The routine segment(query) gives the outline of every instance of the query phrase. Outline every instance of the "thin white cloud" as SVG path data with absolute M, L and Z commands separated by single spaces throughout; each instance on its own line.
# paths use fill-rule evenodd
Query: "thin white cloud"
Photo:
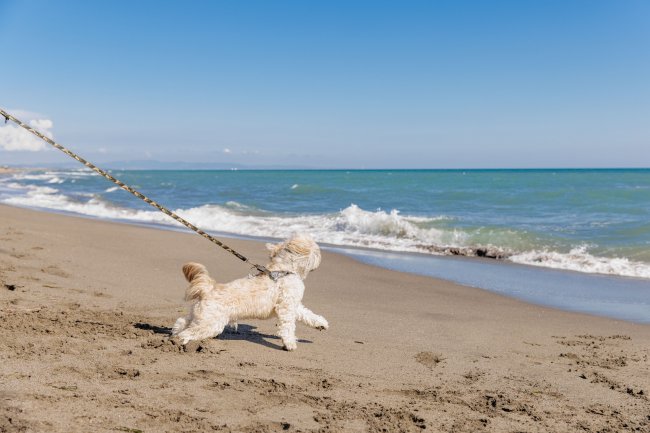
M 27 151 L 34 152 L 44 150 L 48 148 L 47 144 L 43 141 L 10 121 L 10 122 L 0 124 L 0 149 L 7 151 Z M 53 121 L 44 116 L 31 112 L 23 110 L 12 110 L 8 112 L 50 138 L 54 138 L 51 130 L 53 127 Z M 0 115 L 0 121 L 4 120 Z
M 40 113 L 26 110 L 18 109 L 8 109 L 8 113 L 23 121 L 26 121 L 34 119 L 43 119 L 49 117 Z
M 232 152 L 232 150 L 228 148 L 224 148 L 222 152 L 225 154 L 231 154 Z

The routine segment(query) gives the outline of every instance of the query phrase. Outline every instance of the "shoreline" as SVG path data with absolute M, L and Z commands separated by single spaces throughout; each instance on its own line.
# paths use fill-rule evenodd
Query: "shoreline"
M 0 310 L 4 323 L 0 331 L 0 429 L 11 431 L 222 431 L 226 432 L 283 431 L 423 431 L 465 432 L 486 431 L 648 431 L 650 427 L 650 326 L 531 305 L 508 297 L 431 278 L 396 272 L 367 265 L 325 250 L 321 267 L 307 278 L 304 304 L 330 321 L 330 330 L 322 332 L 298 325 L 299 350 L 289 353 L 280 349 L 273 320 L 243 322 L 238 332 L 182 347 L 167 338 L 170 326 L 185 311 L 181 298 L 186 284 L 179 269 L 187 261 L 203 262 L 217 281 L 228 281 L 248 273 L 247 267 L 191 234 L 0 206 Z M 264 263 L 265 250 L 260 242 L 234 239 L 227 243 L 256 262 Z
M 567 270 L 538 267 L 530 265 L 469 257 L 441 256 L 429 256 L 424 254 L 395 252 L 336 247 L 333 251 L 350 256 L 363 263 L 395 271 L 435 278 L 461 285 L 499 294 L 536 305 L 559 309 L 563 311 L 585 313 L 597 316 L 645 324 L 650 323 L 650 283 L 647 279 L 601 274 L 591 274 Z
M 538 266 L 486 257 L 439 255 L 406 251 L 383 250 L 378 248 L 320 243 L 323 249 L 351 257 L 357 261 L 384 269 L 429 277 L 506 296 L 536 305 L 555 308 L 565 311 L 592 314 L 597 316 L 624 320 L 643 324 L 650 323 L 650 280 L 638 277 L 591 273 Z M 26 207 L 0 204 L 16 208 L 92 220 L 194 235 L 184 227 L 157 223 L 105 218 L 54 209 Z M 275 242 L 280 239 L 253 235 L 249 236 L 217 231 L 210 231 L 214 236 L 230 239 L 236 239 L 257 242 Z M 527 290 L 520 290 L 524 279 L 527 284 Z M 556 290 L 558 286 L 562 287 L 561 291 Z

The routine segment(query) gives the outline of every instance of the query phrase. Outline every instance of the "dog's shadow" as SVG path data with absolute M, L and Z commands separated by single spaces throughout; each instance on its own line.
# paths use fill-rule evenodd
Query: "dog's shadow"
M 278 350 L 283 350 L 283 346 L 267 340 L 281 340 L 278 336 L 266 334 L 255 331 L 257 327 L 245 324 L 239 324 L 236 332 L 232 327 L 228 327 L 215 339 L 222 340 L 242 340 Z M 158 326 L 145 323 L 137 323 L 133 326 L 138 329 L 150 331 L 155 334 L 165 335 L 171 338 L 171 328 Z M 298 339 L 298 343 L 312 343 L 312 341 L 303 339 Z

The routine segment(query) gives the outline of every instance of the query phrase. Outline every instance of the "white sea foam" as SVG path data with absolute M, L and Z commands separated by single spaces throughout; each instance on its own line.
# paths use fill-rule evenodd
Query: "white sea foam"
M 235 201 L 227 201 L 225 205 L 230 208 L 240 210 L 247 210 L 252 209 L 248 206 Z
M 29 187 L 25 185 L 15 182 L 10 182 L 6 184 L 6 187 L 17 190 L 25 189 L 29 189 Z
M 108 193 L 113 192 L 117 190 L 121 188 L 120 187 L 115 186 L 113 187 L 109 187 L 104 191 Z
M 29 191 L 26 194 L 7 198 L 3 202 L 9 204 L 14 205 L 58 210 L 102 218 L 119 219 L 146 222 L 158 222 L 155 213 L 159 212 L 147 211 L 139 211 L 112 206 L 107 202 L 97 197 L 92 197 L 85 201 L 76 201 L 65 195 L 61 194 L 55 189 L 47 187 L 28 186 Z
M 434 229 L 420 229 L 414 223 L 422 218 L 411 221 L 394 211 L 388 213 L 380 210 L 373 212 L 365 211 L 354 205 L 334 214 L 293 216 L 277 216 L 259 211 L 255 212 L 251 209 L 236 202 L 228 202 L 226 206 L 208 205 L 186 209 L 174 209 L 178 214 L 204 229 L 244 235 L 284 238 L 298 231 L 309 231 L 320 242 L 352 246 L 361 246 L 402 251 L 422 251 L 416 244 L 441 242 L 443 233 Z M 174 225 L 179 224 L 158 211 L 140 211 L 115 206 L 100 198 L 94 196 L 85 201 L 75 200 L 52 188 L 29 185 L 16 185 L 22 189 L 27 189 L 26 193 L 9 197 L 3 200 L 7 204 L 31 207 L 53 209 L 103 218 L 116 219 Z
M 48 181 L 54 178 L 56 178 L 56 175 L 51 173 L 34 174 L 26 173 L 18 173 L 13 176 L 13 179 L 18 180 L 41 180 Z
M 508 258 L 513 262 L 530 265 L 583 272 L 645 278 L 650 278 L 650 265 L 644 263 L 632 261 L 626 258 L 608 258 L 595 256 L 587 252 L 588 246 L 581 246 L 571 250 L 567 253 L 562 253 L 554 251 L 534 251 L 526 252 L 514 255 Z
M 481 229 L 472 231 L 468 229 L 432 227 L 437 222 L 447 218 L 443 216 L 435 218 L 405 216 L 396 210 L 386 211 L 382 210 L 368 211 L 353 204 L 339 212 L 327 214 L 279 216 L 232 201 L 223 206 L 210 205 L 174 210 L 178 214 L 205 230 L 226 232 L 239 235 L 284 238 L 299 230 L 311 233 L 318 242 L 344 246 L 365 247 L 395 251 L 441 254 L 483 255 L 487 250 L 517 263 L 584 272 L 650 278 L 650 265 L 621 258 L 598 257 L 589 253 L 586 245 L 565 253 L 550 251 L 535 251 L 519 252 L 503 246 L 503 240 L 513 236 L 509 231 L 494 233 Z M 15 182 L 7 182 L 3 186 L 16 192 L 1 199 L 5 204 L 58 210 L 102 218 L 180 226 L 177 222 L 155 210 L 138 210 L 121 207 L 93 194 L 86 194 L 83 199 L 74 199 L 49 186 L 26 185 Z M 110 187 L 105 192 L 115 191 L 118 187 Z M 486 239 L 495 241 L 496 245 L 489 244 Z
M 417 227 L 406 219 L 400 216 L 398 210 L 393 210 L 389 213 L 379 210 L 375 212 L 368 212 L 360 209 L 357 205 L 353 204 L 340 212 L 340 216 L 336 220 L 337 226 L 341 231 L 345 231 L 362 234 L 369 234 L 373 235 L 377 234 L 400 238 L 417 238 L 421 235 Z
M 57 172 L 57 174 L 65 176 L 76 177 L 82 177 L 99 176 L 99 174 L 94 171 L 89 169 L 82 168 L 80 169 L 73 169 L 61 171 Z M 111 170 L 108 171 L 111 172 Z

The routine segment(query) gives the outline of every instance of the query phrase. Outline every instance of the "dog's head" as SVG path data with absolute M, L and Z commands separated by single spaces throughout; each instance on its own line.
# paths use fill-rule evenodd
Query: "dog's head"
M 308 234 L 301 233 L 293 235 L 289 240 L 276 244 L 265 244 L 269 251 L 271 262 L 280 269 L 295 272 L 304 280 L 309 272 L 315 269 L 320 265 L 321 259 L 321 254 L 320 249 L 316 242 Z

